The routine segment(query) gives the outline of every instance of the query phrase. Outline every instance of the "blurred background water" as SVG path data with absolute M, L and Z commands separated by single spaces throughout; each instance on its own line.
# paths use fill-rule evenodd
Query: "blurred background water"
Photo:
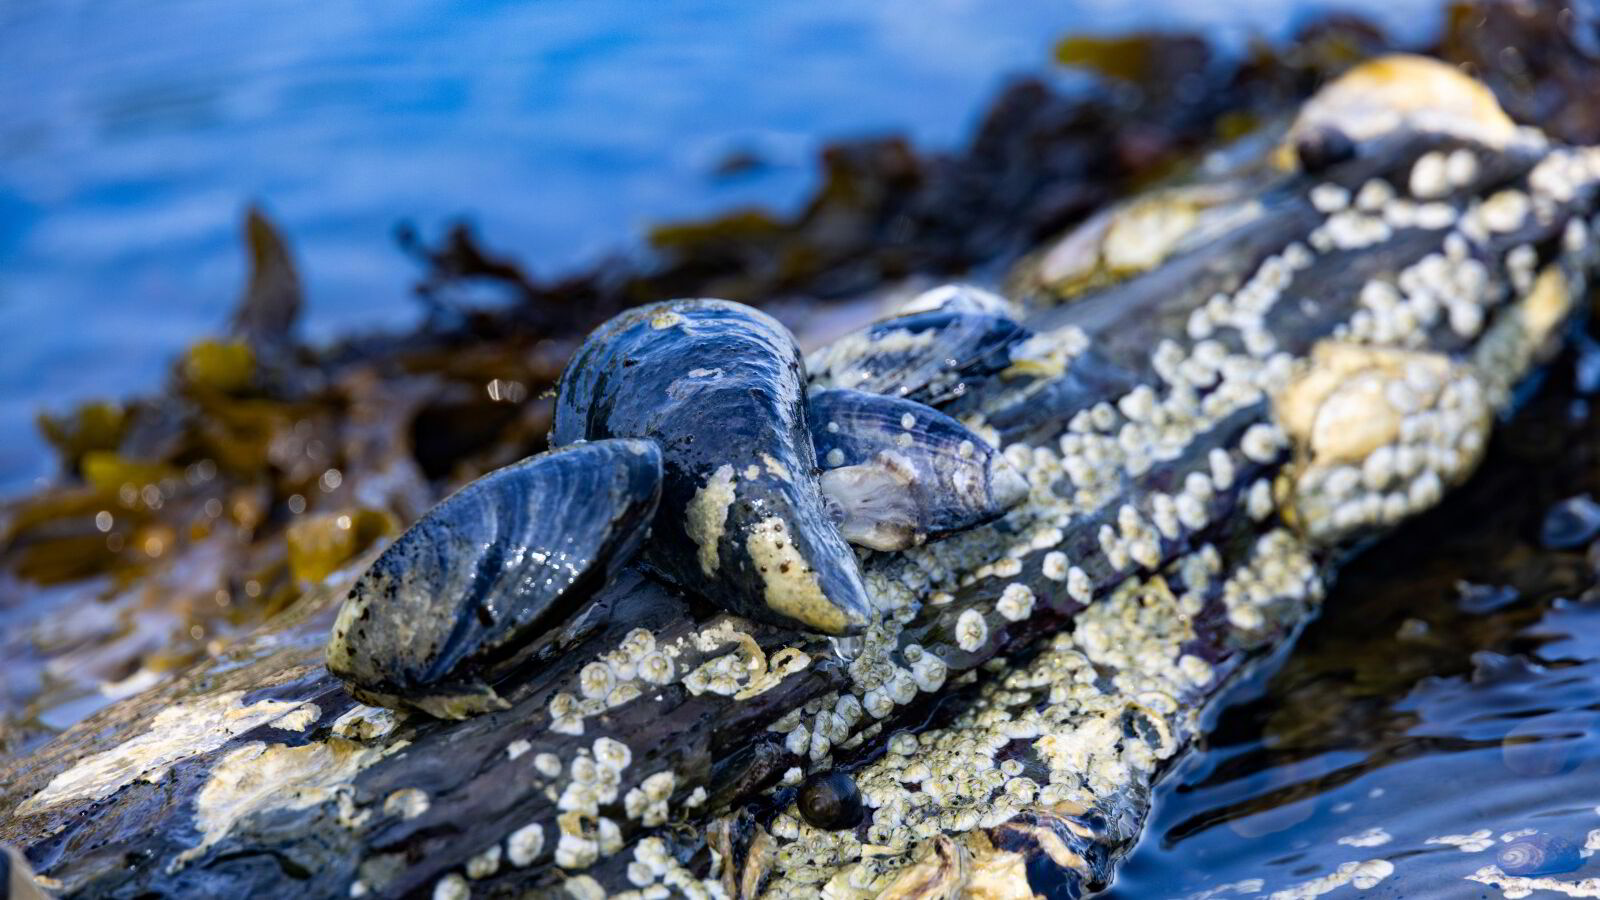
M 546 0 L 517 4 L 399 0 L 375 6 L 310 0 L 272 0 L 247 7 L 180 0 L 18 0 L 0 6 L 0 405 L 0 496 L 15 494 L 53 471 L 32 421 L 38 410 L 155 388 L 174 354 L 194 337 L 219 330 L 242 282 L 237 221 L 246 202 L 260 200 L 294 241 L 308 294 L 307 325 L 313 338 L 408 325 L 418 312 L 408 296 L 415 269 L 395 246 L 394 226 L 412 220 L 426 231 L 465 216 L 494 244 L 550 275 L 634 244 L 646 224 L 755 203 L 785 211 L 814 183 L 816 151 L 831 138 L 900 132 L 924 149 L 957 146 L 1005 77 L 1048 68 L 1051 45 L 1066 32 L 1116 33 L 1138 28 L 1193 29 L 1232 49 L 1257 36 L 1276 40 L 1332 8 L 1356 11 L 1403 39 L 1426 37 L 1439 23 L 1439 5 L 1431 0 L 1360 0 L 1335 6 L 1307 2 L 994 4 L 968 0 L 629 3 L 612 0 Z M 729 155 L 750 155 L 760 163 L 728 177 L 715 173 Z

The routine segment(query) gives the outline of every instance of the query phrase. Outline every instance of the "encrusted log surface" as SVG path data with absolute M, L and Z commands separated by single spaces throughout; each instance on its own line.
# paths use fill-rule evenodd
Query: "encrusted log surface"
M 321 648 L 345 571 L 283 621 L 183 679 L 110 708 L 0 773 L 0 842 L 20 846 L 48 885 L 71 895 L 509 895 L 534 890 L 736 892 L 751 886 L 808 896 L 826 884 L 835 895 L 964 888 L 1074 896 L 1105 882 L 1139 831 L 1154 782 L 1195 735 L 1202 711 L 1260 651 L 1278 645 L 1311 615 L 1343 547 L 1381 531 L 1381 522 L 1333 525 L 1305 476 L 1320 463 L 1281 399 L 1327 364 L 1312 349 L 1350 326 L 1370 280 L 1391 280 L 1426 256 L 1483 264 L 1482 325 L 1422 327 L 1391 343 L 1447 384 L 1469 379 L 1487 411 L 1499 411 L 1566 318 L 1530 314 L 1537 273 L 1564 270 L 1563 295 L 1580 292 L 1590 253 L 1587 229 L 1569 225 L 1590 213 L 1595 165 L 1551 188 L 1527 172 L 1565 150 L 1494 150 L 1429 136 L 1394 142 L 1325 174 L 1268 183 L 1247 223 L 1124 284 L 1031 318 L 1062 358 L 1062 373 L 977 384 L 958 410 L 992 430 L 1035 485 L 1032 499 L 1000 523 L 934 546 L 867 559 L 870 586 L 889 622 L 846 645 L 715 615 L 654 582 L 626 573 L 501 689 L 512 708 L 455 724 L 358 706 L 321 667 Z M 1475 174 L 1446 200 L 1461 213 L 1503 186 L 1515 188 L 1529 207 L 1447 252 L 1447 237 L 1485 215 L 1481 209 L 1436 228 L 1399 228 L 1367 245 L 1304 250 L 1330 216 L 1308 199 L 1311 187 L 1339 182 L 1353 195 L 1378 176 L 1403 195 L 1418 157 L 1460 148 L 1476 155 Z M 854 770 L 873 809 L 854 832 L 821 833 L 800 824 L 789 809 L 796 775 L 837 766 Z M 1217 293 L 1227 294 L 1274 346 L 1250 348 L 1242 327 L 1218 326 L 1211 385 L 1175 384 L 1169 363 L 1196 358 L 1192 313 Z M 1298 242 L 1286 283 L 1249 298 L 1242 285 Z M 1462 442 L 1437 475 L 1444 486 L 1470 472 L 1474 453 Z M 1480 446 L 1488 421 L 1464 410 L 1452 420 Z M 1186 388 L 1215 404 L 1152 413 Z M 1118 451 L 1116 434 L 1131 424 L 1146 445 Z M 1366 370 L 1380 371 L 1387 357 L 1361 349 Z

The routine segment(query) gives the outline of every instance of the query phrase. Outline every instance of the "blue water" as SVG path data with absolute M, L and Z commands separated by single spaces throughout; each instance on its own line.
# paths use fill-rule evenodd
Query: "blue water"
M 15 493 L 52 470 L 32 423 L 36 410 L 156 388 L 177 350 L 223 323 L 242 279 L 236 226 L 244 203 L 260 199 L 293 239 L 308 289 L 308 331 L 313 338 L 407 325 L 417 313 L 408 292 L 415 269 L 394 247 L 393 227 L 409 219 L 431 234 L 457 216 L 475 220 L 492 245 L 514 252 L 542 274 L 564 271 L 635 241 L 645 224 L 753 203 L 790 209 L 813 183 L 815 151 L 829 138 L 901 132 L 925 148 L 956 147 L 1005 77 L 1047 68 L 1052 43 L 1067 31 L 1115 32 L 1138 27 L 1197 28 L 1235 48 L 1253 34 L 1279 39 L 1323 7 L 1302 2 L 1214 5 L 1186 1 L 998 4 L 976 0 L 811 0 L 789 3 L 743 0 L 490 2 L 274 0 L 242 5 L 203 0 L 11 0 L 0 8 L 0 495 Z M 1404 37 L 1423 37 L 1439 20 L 1433 0 L 1361 0 L 1351 6 Z M 768 165 L 733 180 L 712 177 L 716 162 L 735 151 L 755 152 Z

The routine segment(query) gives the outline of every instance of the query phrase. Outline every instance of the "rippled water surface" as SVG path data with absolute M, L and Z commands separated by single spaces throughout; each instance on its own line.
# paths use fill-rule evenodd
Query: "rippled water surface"
M 1233 47 L 1255 34 L 1279 38 L 1326 7 L 1321 2 L 991 4 L 973 0 L 629 3 L 610 0 L 546 0 L 517 4 L 397 0 L 379 5 L 275 0 L 243 7 L 209 1 L 22 0 L 0 6 L 0 344 L 0 492 L 11 495 L 51 468 L 31 423 L 37 408 L 154 387 L 178 348 L 223 323 L 242 275 L 235 230 L 243 203 L 262 200 L 296 243 L 309 292 L 309 324 L 314 337 L 406 324 L 416 311 L 407 297 L 414 270 L 395 248 L 391 230 L 404 219 L 433 230 L 457 215 L 476 219 L 489 241 L 550 274 L 629 243 L 643 224 L 746 204 L 793 205 L 811 184 L 816 150 L 825 140 L 867 133 L 905 133 L 922 147 L 954 146 L 1006 76 L 1047 67 L 1051 44 L 1066 31 L 1120 31 L 1137 27 L 1196 28 Z M 1404 37 L 1426 35 L 1439 19 L 1433 0 L 1359 0 L 1347 4 Z M 731 153 L 756 160 L 734 177 L 712 174 Z

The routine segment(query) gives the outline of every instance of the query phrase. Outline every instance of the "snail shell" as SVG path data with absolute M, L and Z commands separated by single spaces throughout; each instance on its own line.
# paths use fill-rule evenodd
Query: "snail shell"
M 506 706 L 489 685 L 499 665 L 570 613 L 632 555 L 656 510 L 662 482 L 661 453 L 654 443 L 638 440 L 607 440 L 540 454 L 482 477 L 440 502 L 385 550 L 353 586 L 338 615 L 327 650 L 327 665 L 362 701 L 388 706 L 410 705 L 442 718 L 457 718 Z
M 823 493 L 834 505 L 842 533 L 851 542 L 879 550 L 899 550 L 995 520 L 1027 495 L 1027 482 L 988 443 L 956 420 L 925 405 L 894 397 L 842 389 L 812 391 L 807 404 L 817 455 L 823 469 L 821 484 Z
M 859 789 L 853 777 L 843 771 L 831 771 L 812 775 L 802 786 L 797 794 L 796 805 L 804 820 L 812 827 L 828 831 L 837 831 L 854 827 L 860 822 L 865 809 Z
M 854 554 L 826 514 L 805 408 L 803 363 L 792 335 L 775 320 L 749 307 L 721 300 L 682 300 L 629 310 L 601 326 L 578 350 L 560 379 L 552 438 L 553 445 L 612 437 L 649 437 L 661 443 L 664 471 L 661 510 L 643 559 L 651 569 L 728 610 L 758 620 L 835 635 L 854 633 L 868 622 L 871 608 Z

